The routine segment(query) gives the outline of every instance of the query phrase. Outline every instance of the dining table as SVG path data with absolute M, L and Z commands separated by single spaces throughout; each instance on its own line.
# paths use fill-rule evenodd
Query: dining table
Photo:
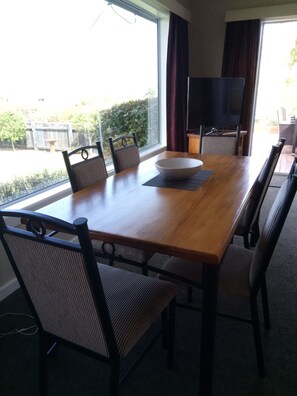
M 71 223 L 78 217 L 88 218 L 88 225 L 91 238 L 99 240 L 192 260 L 194 264 L 203 265 L 203 291 L 200 342 L 200 367 L 198 395 L 212 395 L 213 364 L 215 355 L 215 337 L 218 285 L 220 266 L 226 250 L 231 242 L 238 222 L 251 193 L 251 190 L 264 162 L 249 156 L 198 154 L 183 152 L 166 151 L 142 162 L 138 165 L 111 176 L 106 179 L 56 201 L 38 210 L 38 212 L 56 217 Z M 169 180 L 160 175 L 155 165 L 157 159 L 179 157 L 200 159 L 203 163 L 201 170 L 188 180 Z

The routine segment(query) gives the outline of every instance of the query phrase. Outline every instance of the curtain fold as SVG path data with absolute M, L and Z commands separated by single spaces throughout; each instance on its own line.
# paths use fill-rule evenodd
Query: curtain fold
M 252 119 L 256 80 L 261 29 L 261 20 L 249 20 L 245 21 L 227 22 L 222 69 L 222 77 L 245 77 L 245 91 L 243 101 L 243 107 L 241 129 L 243 130 L 247 130 L 247 135 L 245 136 L 243 148 L 243 155 L 249 155 L 250 151 L 252 136 Z
M 167 85 L 166 97 L 167 101 L 166 105 L 167 109 L 167 149 L 174 151 L 187 151 L 186 121 L 187 103 L 187 88 L 188 66 L 188 22 L 182 18 L 171 12 L 170 19 L 168 41 L 167 64 L 167 75 L 166 79 Z

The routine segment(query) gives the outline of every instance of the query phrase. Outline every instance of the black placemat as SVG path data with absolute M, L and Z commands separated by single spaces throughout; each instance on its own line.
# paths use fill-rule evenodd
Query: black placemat
M 212 170 L 201 170 L 196 174 L 188 179 L 180 180 L 169 179 L 160 174 L 143 184 L 145 186 L 150 186 L 166 188 L 172 188 L 177 189 L 190 190 L 195 191 L 208 177 L 214 173 Z

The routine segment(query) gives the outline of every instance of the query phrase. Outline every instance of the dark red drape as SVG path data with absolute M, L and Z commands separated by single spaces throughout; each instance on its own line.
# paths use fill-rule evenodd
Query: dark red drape
M 187 88 L 188 66 L 188 22 L 171 12 L 170 16 L 170 20 L 168 42 L 167 65 L 167 90 L 166 94 L 167 98 L 167 149 L 174 151 L 187 151 L 186 121 L 187 101 Z
M 260 20 L 247 20 L 249 21 L 228 22 L 226 30 L 224 52 L 222 68 L 222 77 L 245 77 L 245 92 L 243 102 L 243 108 L 241 128 L 243 130 L 247 130 L 247 134 L 244 140 L 243 151 L 243 155 L 249 155 L 250 151 L 252 134 L 252 118 L 255 89 L 260 39 L 261 24 Z

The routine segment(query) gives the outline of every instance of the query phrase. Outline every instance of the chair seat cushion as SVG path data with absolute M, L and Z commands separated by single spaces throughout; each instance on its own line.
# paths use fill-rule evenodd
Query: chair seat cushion
M 250 282 L 249 278 L 250 272 L 250 268 L 254 253 L 253 251 L 236 245 L 230 245 L 226 253 L 222 262 L 219 274 L 219 291 L 225 294 L 234 296 L 249 297 L 250 293 Z M 163 265 L 162 270 L 168 272 L 168 276 L 164 275 L 160 275 L 160 279 L 170 279 L 176 283 L 203 288 L 202 279 L 202 264 L 193 262 L 193 261 L 172 257 Z
M 250 269 L 251 263 L 254 255 L 254 251 L 238 246 L 234 245 L 230 245 L 227 251 L 223 260 L 219 274 L 219 290 L 225 294 L 232 295 L 232 296 L 249 297 L 250 293 L 250 279 L 249 281 Z
M 168 273 L 168 277 L 166 274 L 160 274 L 159 277 L 161 279 L 170 279 L 175 281 L 176 283 L 190 285 L 190 283 L 193 283 L 193 286 L 200 287 L 202 286 L 202 267 L 201 263 L 197 263 L 193 261 L 188 260 L 175 257 L 172 257 L 166 261 L 162 267 L 162 271 L 166 271 Z
M 125 357 L 149 327 L 166 307 L 176 294 L 176 286 L 170 282 L 162 281 L 158 279 L 144 276 L 136 273 L 119 269 L 102 264 L 98 264 L 100 274 L 108 308 L 120 356 Z

